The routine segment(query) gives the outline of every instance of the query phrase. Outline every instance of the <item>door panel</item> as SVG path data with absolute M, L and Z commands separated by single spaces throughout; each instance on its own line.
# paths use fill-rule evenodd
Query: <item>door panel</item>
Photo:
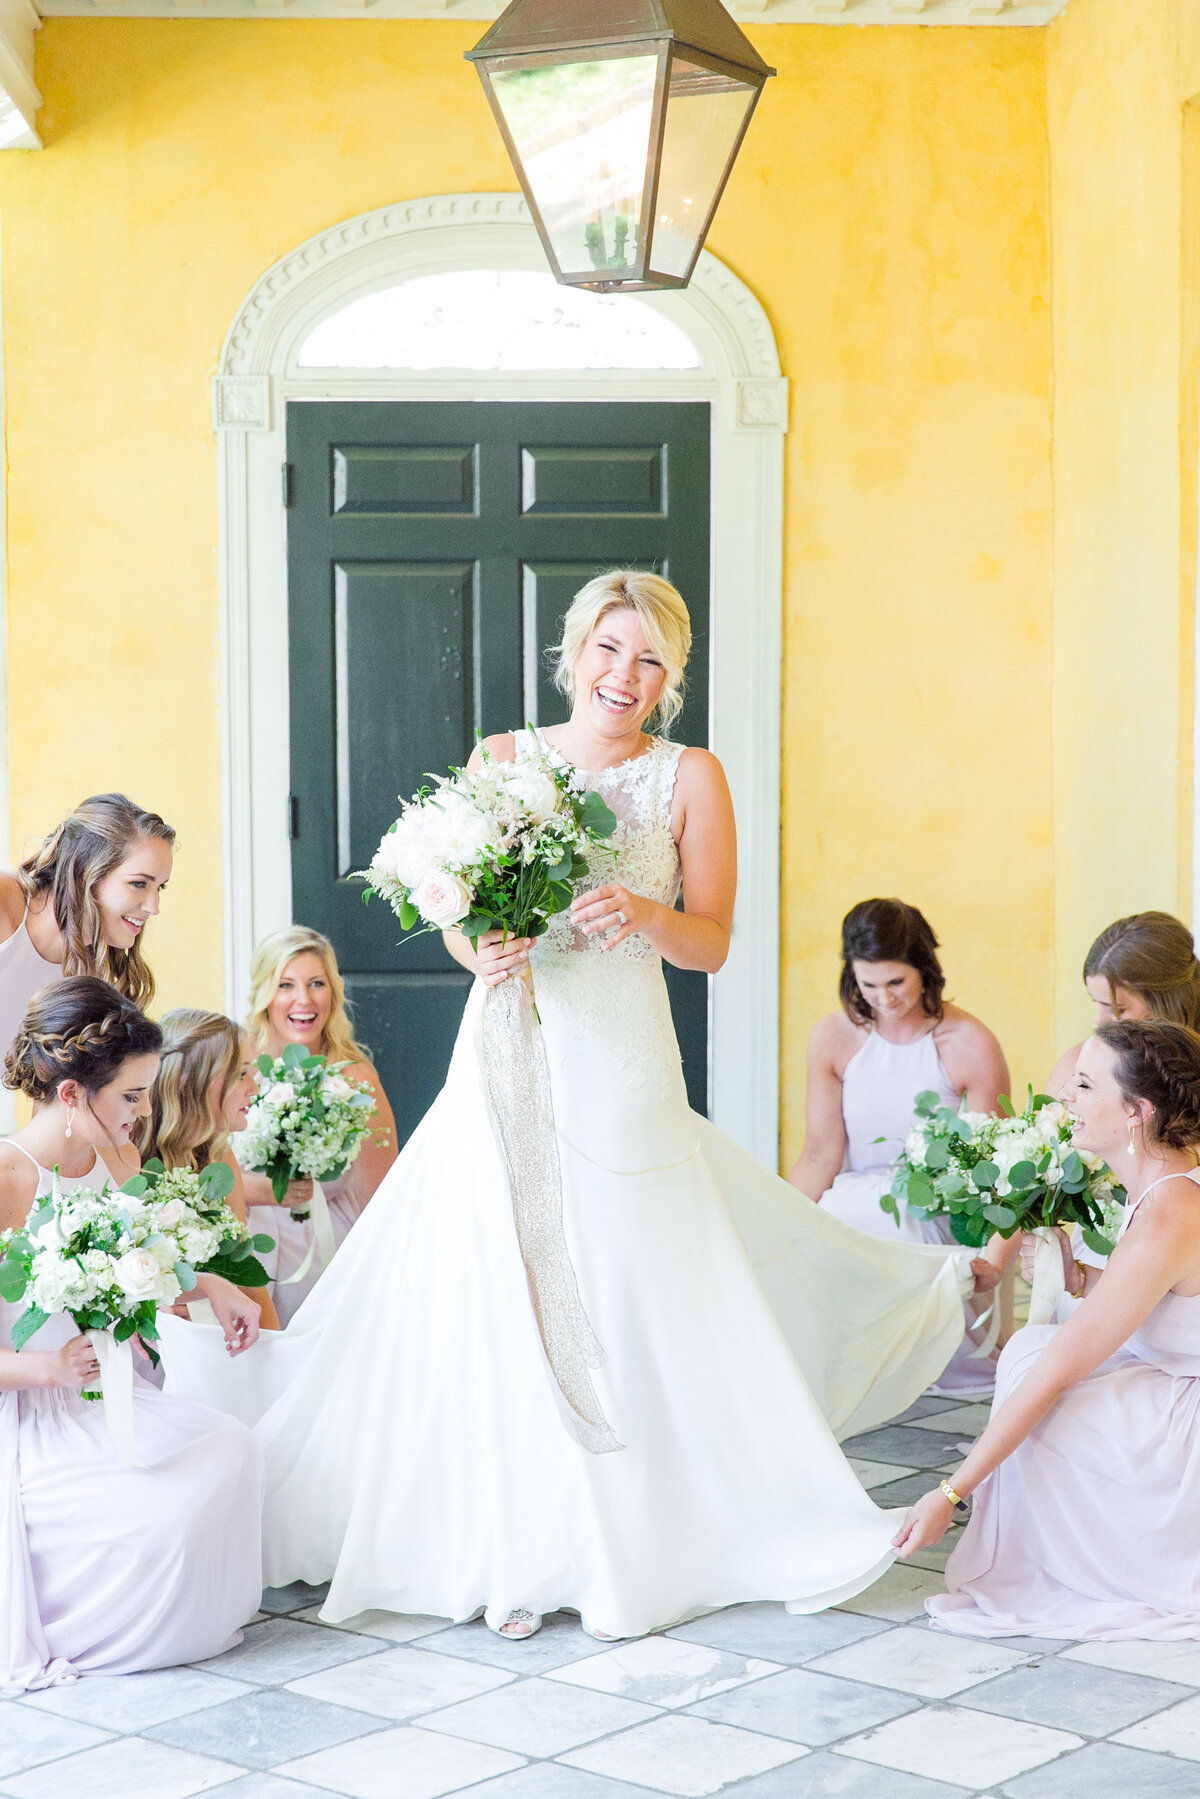
M 709 412 L 706 405 L 316 403 L 289 405 L 289 597 L 294 916 L 333 938 L 355 1010 L 356 1029 L 376 1057 L 403 1142 L 442 1084 L 469 981 L 434 935 L 402 934 L 395 916 L 348 877 L 366 864 L 399 807 L 429 776 L 465 762 L 475 739 L 528 722 L 550 724 L 566 716 L 545 659 L 573 595 L 586 580 L 616 565 L 652 568 L 677 582 L 689 602 L 695 633 L 687 706 L 673 734 L 686 743 L 707 743 L 708 470 Z M 707 1110 L 707 978 L 667 971 L 693 1105 Z

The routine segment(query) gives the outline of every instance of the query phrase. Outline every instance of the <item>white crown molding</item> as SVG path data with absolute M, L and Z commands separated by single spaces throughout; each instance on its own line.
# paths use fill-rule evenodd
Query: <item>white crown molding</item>
M 287 403 L 300 400 L 703 400 L 711 405 L 711 743 L 727 769 L 739 821 L 739 901 L 730 959 L 711 985 L 711 1095 L 715 1122 L 771 1167 L 776 1163 L 778 1122 L 779 864 L 783 493 L 783 434 L 787 425 L 787 390 L 769 320 L 758 299 L 731 270 L 704 251 L 688 289 L 638 297 L 663 312 L 696 344 L 702 366 L 686 370 L 481 372 L 317 369 L 298 366 L 299 351 L 315 325 L 355 299 L 424 274 L 465 269 L 546 269 L 545 257 L 520 195 L 495 193 L 428 197 L 379 209 L 333 226 L 281 258 L 259 278 L 232 321 L 214 383 L 221 545 L 222 774 L 227 1002 L 233 1016 L 242 1014 L 254 942 L 292 918 L 287 801 L 289 781 L 286 528 L 279 473 L 286 456 Z
M 496 0 L 41 0 L 38 9 L 43 16 L 220 17 L 385 19 L 438 18 L 494 20 L 503 8 Z M 1069 0 L 734 0 L 730 9 L 735 16 L 771 24 L 989 26 L 1044 27 L 1063 10 Z
M 34 35 L 42 20 L 30 0 L 0 0 L 0 149 L 38 149 L 42 147 L 35 128 L 36 115 L 43 103 L 34 81 Z

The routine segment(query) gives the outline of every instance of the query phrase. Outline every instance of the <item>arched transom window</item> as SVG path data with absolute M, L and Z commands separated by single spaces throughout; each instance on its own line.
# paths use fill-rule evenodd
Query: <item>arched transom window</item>
M 628 295 L 601 296 L 561 286 L 548 273 L 516 270 L 455 271 L 421 277 L 358 299 L 321 322 L 305 340 L 297 360 L 301 368 L 522 370 L 691 369 L 701 366 L 701 357 L 688 335 L 655 308 Z

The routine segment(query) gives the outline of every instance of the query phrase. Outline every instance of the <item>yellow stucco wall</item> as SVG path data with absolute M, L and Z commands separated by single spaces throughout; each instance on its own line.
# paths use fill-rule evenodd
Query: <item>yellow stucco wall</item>
M 943 938 L 953 994 L 999 1029 L 1020 1080 L 1042 1076 L 1053 1053 L 1053 917 L 1049 229 L 1044 32 L 1038 30 L 787 27 L 751 31 L 780 77 L 769 86 L 709 242 L 765 302 L 792 385 L 792 432 L 787 441 L 784 828 L 784 1157 L 799 1142 L 804 1039 L 833 996 L 837 921 L 855 898 L 896 891 L 926 908 Z M 400 197 L 514 185 L 472 72 L 460 57 L 482 27 L 444 22 L 51 20 L 37 38 L 45 152 L 0 155 L 14 842 L 42 830 L 85 790 L 121 784 L 180 825 L 178 874 L 151 947 L 166 1003 L 221 1000 L 217 669 L 216 503 L 208 380 L 237 302 L 273 258 L 331 222 Z
M 1191 0 L 1075 0 L 1047 32 L 1047 113 L 1051 158 L 1054 324 L 1054 746 L 1057 1009 L 1064 1037 L 1088 1023 L 1078 968 L 1089 940 L 1113 917 L 1153 905 L 1188 916 L 1190 906 L 1192 670 L 1195 551 L 1197 348 L 1200 331 L 1195 209 L 1200 202 L 1200 135 L 1186 103 L 1200 91 L 1200 6 Z

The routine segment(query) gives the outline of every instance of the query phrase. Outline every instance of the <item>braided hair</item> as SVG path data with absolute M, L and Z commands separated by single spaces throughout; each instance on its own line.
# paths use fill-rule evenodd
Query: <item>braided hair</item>
M 72 1079 L 91 1096 L 115 1080 L 123 1063 L 132 1057 L 159 1053 L 162 1042 L 161 1028 L 113 986 L 95 976 L 75 976 L 50 985 L 32 1000 L 4 1063 L 3 1085 L 41 1103 L 52 1101 L 61 1082 Z
M 1168 1020 L 1123 1020 L 1102 1024 L 1094 1035 L 1115 1054 L 1114 1077 L 1126 1102 L 1147 1101 L 1154 1112 L 1146 1130 L 1150 1141 L 1167 1148 L 1184 1149 L 1200 1143 L 1200 1034 L 1186 1026 Z
M 68 975 L 101 975 L 142 1008 L 154 997 L 154 980 L 137 941 L 128 949 L 113 948 L 104 943 L 101 915 L 94 895 L 97 884 L 121 865 L 142 839 L 156 839 L 173 846 L 176 832 L 157 814 L 139 807 L 121 793 L 107 793 L 86 798 L 47 837 L 37 851 L 20 864 L 15 872 L 28 903 L 46 892 L 64 942 L 64 973 Z

